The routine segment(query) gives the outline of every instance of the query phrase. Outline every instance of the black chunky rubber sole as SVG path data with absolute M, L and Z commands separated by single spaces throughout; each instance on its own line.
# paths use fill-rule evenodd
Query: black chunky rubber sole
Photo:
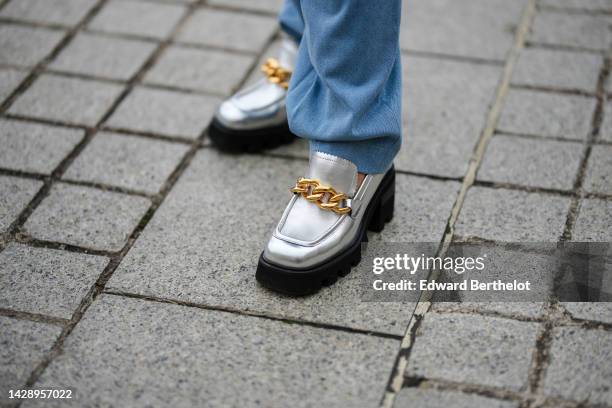
M 208 133 L 212 142 L 218 149 L 229 152 L 255 152 L 276 147 L 293 142 L 296 137 L 290 130 L 286 123 L 282 125 L 254 130 L 238 130 L 227 128 L 214 118 L 208 129 Z
M 328 286 L 336 282 L 338 278 L 346 276 L 350 271 L 352 267 L 357 265 L 361 260 L 361 243 L 367 241 L 367 231 L 379 232 L 383 230 L 386 223 L 392 219 L 394 210 L 395 186 L 395 171 L 393 166 L 384 177 L 367 208 L 355 241 L 345 250 L 337 255 L 332 259 L 322 264 L 306 269 L 292 269 L 273 264 L 265 260 L 262 251 L 256 271 L 256 278 L 259 283 L 272 290 L 294 296 L 301 296 L 315 293 L 324 286 Z

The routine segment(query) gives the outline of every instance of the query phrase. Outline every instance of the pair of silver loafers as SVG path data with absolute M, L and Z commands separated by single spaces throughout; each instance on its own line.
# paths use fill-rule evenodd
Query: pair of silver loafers
M 358 169 L 351 161 L 322 152 L 312 152 L 308 170 L 290 189 L 293 195 L 270 239 L 260 257 L 256 273 L 257 280 L 263 285 L 273 290 L 291 295 L 307 295 L 335 282 L 338 278 L 346 275 L 361 260 L 361 243 L 367 239 L 367 230 L 379 232 L 394 215 L 395 173 L 393 166 L 385 174 L 369 174 L 358 186 Z M 291 142 L 295 137 L 288 128 L 285 101 L 289 76 L 295 60 L 297 46 L 288 37 L 282 41 L 278 60 L 268 60 L 263 68 L 266 78 L 237 93 L 221 104 L 209 129 L 209 134 L 214 145 L 222 150 L 239 152 L 260 150 Z

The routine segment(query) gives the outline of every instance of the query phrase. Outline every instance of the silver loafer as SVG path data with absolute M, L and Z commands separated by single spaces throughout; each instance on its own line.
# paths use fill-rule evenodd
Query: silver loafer
M 297 52 L 297 45 L 290 37 L 282 37 L 278 59 L 269 58 L 262 67 L 264 77 L 252 85 L 238 92 L 222 103 L 217 110 L 209 129 L 209 135 L 214 145 L 223 150 L 236 151 L 255 151 L 276 146 L 293 141 L 295 137 L 288 128 L 285 102 L 290 76 L 294 65 Z
M 329 285 L 335 282 L 339 276 L 345 276 L 361 259 L 361 242 L 367 240 L 367 229 L 378 232 L 393 218 L 395 187 L 395 171 L 392 166 L 386 173 L 367 175 L 358 189 L 357 186 L 357 168 L 352 162 L 329 154 L 315 152 L 311 154 L 308 175 L 298 180 L 292 191 L 294 195 L 285 210 L 277 227 L 260 257 L 256 273 L 257 280 L 263 285 L 273 290 L 292 295 L 303 295 L 316 292 L 324 285 Z

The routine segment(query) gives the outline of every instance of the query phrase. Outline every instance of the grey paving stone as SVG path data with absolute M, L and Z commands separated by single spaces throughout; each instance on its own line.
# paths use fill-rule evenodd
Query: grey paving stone
M 576 327 L 554 328 L 550 353 L 550 362 L 546 372 L 543 387 L 544 393 L 554 396 L 559 396 L 567 399 L 595 404 L 609 404 L 612 400 L 612 389 L 610 385 L 612 378 L 612 367 L 609 363 L 612 359 L 612 333 L 601 330 L 587 330 Z
M 477 179 L 482 180 L 503 183 L 509 183 L 533 187 L 553 188 L 567 190 L 572 190 L 578 172 L 583 152 L 583 143 L 548 140 L 542 140 L 530 139 L 514 136 L 496 135 L 490 142 L 485 153 L 481 167 L 478 172 Z
M 217 6 L 222 6 L 242 9 L 246 9 L 259 11 L 270 12 L 275 14 L 279 12 L 282 8 L 284 1 L 282 0 L 260 0 L 256 1 L 244 0 L 209 0 L 206 4 Z
M 96 4 L 96 0 L 19 0 L 17 1 L 11 1 L 4 7 L 0 13 L 0 17 L 6 17 L 18 20 L 39 23 L 46 23 L 70 26 L 75 25 L 82 20 L 92 7 Z
M 444 391 L 433 389 L 404 388 L 397 394 L 394 404 L 394 408 L 422 407 L 435 408 L 446 408 L 450 407 L 459 408 L 518 408 L 519 402 L 498 400 L 492 398 L 484 397 L 474 394 L 469 394 L 453 391 Z
M 64 177 L 67 179 L 89 181 L 147 192 L 153 194 L 157 193 L 189 148 L 189 146 L 180 144 L 111 133 L 101 133 L 96 136 L 68 169 Z
M 189 43 L 201 44 L 256 53 L 261 49 L 277 30 L 278 24 L 275 18 L 257 15 L 204 8 L 196 11 L 183 27 L 177 37 L 178 41 Z
M 7 231 L 9 227 L 15 220 L 21 212 L 27 205 L 42 186 L 43 182 L 36 180 L 6 176 L 0 176 L 0 233 Z
M 232 92 L 246 73 L 252 61 L 251 57 L 210 50 L 201 50 L 178 47 L 174 46 L 167 49 L 161 58 L 146 75 L 144 81 L 151 84 L 171 86 L 187 89 L 213 92 L 227 95 Z
M 61 331 L 61 327 L 21 320 L 0 316 L 0 404 L 14 404 L 14 400 L 9 399 L 8 390 L 22 389 L 30 374 L 42 360 L 51 347 Z
M 9 109 L 9 113 L 45 119 L 92 126 L 99 121 L 119 95 L 122 90 L 122 86 L 114 84 L 75 78 L 68 78 L 51 75 L 41 75 L 23 95 L 19 97 Z
M 584 183 L 585 191 L 606 194 L 612 194 L 612 146 L 606 145 L 594 145 L 588 162 L 586 177 Z
M 54 61 L 49 67 L 54 70 L 122 80 L 128 80 L 137 72 L 156 47 L 153 43 L 135 40 L 112 38 L 84 33 L 79 33 Z
M 582 52 L 574 52 L 533 48 L 528 48 L 523 50 L 513 73 L 512 83 L 516 85 L 524 85 L 560 89 L 578 90 L 591 92 L 595 91 L 598 76 L 603 62 L 601 56 Z
M 17 87 L 21 82 L 27 76 L 27 72 L 20 71 L 13 69 L 0 69 L 0 103 L 2 103 Z
M 36 248 L 14 243 L 10 243 L 0 254 L 0 307 L 18 311 L 47 315 L 66 319 L 70 319 L 82 300 L 103 270 L 109 260 L 105 257 L 95 256 L 44 248 Z
M 129 196 L 117 193 L 85 187 L 60 184 L 55 184 L 50 192 L 29 218 L 24 226 L 24 230 L 32 236 L 40 239 L 77 245 L 89 248 L 113 251 L 120 250 L 124 245 L 129 235 L 136 226 L 150 205 L 150 201 L 142 197 Z
M 529 40 L 536 43 L 567 46 L 579 47 L 597 50 L 606 50 L 612 39 L 612 33 L 609 27 L 612 22 L 612 19 L 601 16 L 570 14 L 543 11 L 536 14 Z
M 89 24 L 88 28 L 99 31 L 139 36 L 160 39 L 168 37 L 183 15 L 186 11 L 185 6 L 174 4 L 169 4 L 141 1 L 124 1 L 110 0 Z
M 16 65 L 21 66 L 34 66 L 50 53 L 55 46 L 60 42 L 64 35 L 64 31 L 41 28 L 26 27 L 17 25 L 0 24 L 0 64 Z
M 404 57 L 403 66 L 406 83 L 404 87 L 404 105 L 403 124 L 405 137 L 402 149 L 396 159 L 397 169 L 451 177 L 463 177 L 476 143 L 485 125 L 488 109 L 493 100 L 501 71 L 501 67 L 416 57 Z
M 361 279 L 357 270 L 313 296 L 297 299 L 281 296 L 260 287 L 254 277 L 257 260 L 290 197 L 287 189 L 306 168 L 307 162 L 249 156 L 239 157 L 224 155 L 205 149 L 198 154 L 146 228 L 109 282 L 107 287 L 115 290 L 183 300 L 196 303 L 256 311 L 275 316 L 301 319 L 401 335 L 414 305 L 397 303 L 374 303 L 361 301 Z M 457 191 L 457 184 L 398 175 L 396 217 L 379 236 L 371 235 L 371 240 L 400 241 L 440 240 Z M 253 194 L 263 180 L 270 180 L 265 183 L 266 195 Z
M 0 167 L 9 169 L 46 174 L 50 174 L 83 138 L 84 134 L 82 130 L 43 125 L 12 120 L 0 120 L 0 144 L 3 148 L 0 152 Z
M 560 137 L 579 140 L 585 140 L 589 134 L 592 116 L 595 110 L 596 99 L 581 96 L 526 90 L 514 88 L 510 90 L 506 97 L 501 115 L 497 126 L 497 130 L 514 133 L 547 137 Z
M 526 389 L 529 368 L 539 326 L 537 323 L 516 321 L 510 319 L 464 314 L 446 314 L 428 313 L 417 333 L 407 371 L 409 375 L 448 380 L 458 382 L 507 388 L 517 391 Z
M 53 400 L 29 400 L 27 406 L 71 403 L 76 406 L 97 405 L 247 407 L 279 405 L 297 407 L 323 406 L 327 407 L 376 406 L 383 394 L 399 343 L 395 340 L 299 325 L 230 313 L 196 309 L 175 305 L 103 295 L 91 307 L 64 345 L 62 355 L 55 359 L 36 384 L 40 388 L 74 388 L 77 398 L 65 401 Z
M 612 142 L 612 102 L 607 102 L 604 106 L 604 118 L 600 130 L 599 139 L 608 142 Z M 609 83 L 609 88 L 612 87 L 612 84 Z
M 599 199 L 584 199 L 581 203 L 573 234 L 573 239 L 577 241 L 584 241 L 607 242 L 612 241 L 612 201 Z
M 605 302 L 597 303 L 575 302 L 565 302 L 561 304 L 574 318 L 607 323 L 612 324 L 612 303 L 603 303 Z
M 448 182 L 433 180 L 421 177 L 406 176 L 397 174 L 396 179 L 396 195 L 394 219 L 386 225 L 383 233 L 372 236 L 370 241 L 399 242 L 438 242 L 442 239 L 448 218 L 461 186 L 458 182 Z
M 563 232 L 570 203 L 569 198 L 537 193 L 479 187 L 472 187 L 469 191 L 456 226 L 456 234 L 462 237 L 472 236 L 510 242 L 530 241 L 535 242 L 556 242 Z
M 512 45 L 515 27 L 519 24 L 525 1 L 483 0 L 417 0 L 403 4 L 403 19 L 401 29 L 400 40 L 403 48 L 410 50 L 489 59 L 503 60 Z
M 118 128 L 160 134 L 171 137 L 179 137 L 195 139 L 201 134 L 208 125 L 213 116 L 216 109 L 220 102 L 219 98 L 207 96 L 194 95 L 178 92 L 137 87 L 122 102 L 106 123 L 106 125 Z
M 612 2 L 609 0 L 540 0 L 540 4 L 544 6 L 548 6 L 566 8 L 572 9 L 591 10 L 612 10 Z

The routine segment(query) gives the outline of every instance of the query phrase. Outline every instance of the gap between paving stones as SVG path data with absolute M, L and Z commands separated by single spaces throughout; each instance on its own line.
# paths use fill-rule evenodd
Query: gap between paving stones
M 504 60 L 489 59 L 476 57 L 456 55 L 435 52 L 414 50 L 406 49 L 401 49 L 400 54 L 404 56 L 409 56 L 432 59 L 436 59 L 476 64 L 484 65 L 499 66 L 504 66 Z
M 192 302 L 154 296 L 143 295 L 114 290 L 103 290 L 103 294 L 126 297 L 148 301 L 162 303 L 179 305 L 197 309 L 224 312 L 246 316 L 250 316 L 292 324 L 302 325 L 326 329 L 372 336 L 397 340 L 401 340 L 403 336 L 388 333 L 354 328 L 343 326 L 306 320 L 295 318 L 287 318 L 261 312 L 230 307 L 218 306 L 213 306 Z
M 529 41 L 526 43 L 526 47 L 555 51 L 566 51 L 580 53 L 584 53 L 605 56 L 607 51 L 598 49 L 593 49 L 579 46 L 575 46 L 555 44 L 544 43 L 535 41 Z
M 511 89 L 526 90 L 533 91 L 546 92 L 558 94 L 571 95 L 589 97 L 596 97 L 596 93 L 582 90 L 578 89 L 566 88 L 560 88 L 544 86 L 538 86 L 522 84 L 511 84 L 510 87 Z
M 180 136 L 176 136 L 165 134 L 160 134 L 152 132 L 127 129 L 102 124 L 97 130 L 105 131 L 157 140 L 166 141 L 166 142 L 191 145 L 194 140 Z M 32 117 L 15 114 L 3 113 L 0 118 L 4 118 L 29 123 L 36 123 L 51 126 L 60 127 L 83 130 L 86 132 L 88 131 L 92 131 L 96 128 L 72 123 L 66 123 L 59 121 L 49 119 Z
M 70 321 L 66 319 L 33 313 L 13 310 L 4 308 L 0 308 L 0 316 L 4 316 L 14 318 L 21 320 L 26 320 L 34 322 L 56 325 L 63 327 L 67 325 Z
M 447 307 L 442 303 L 437 303 L 436 310 L 429 313 L 443 314 L 448 313 L 495 317 L 511 320 L 527 322 L 544 323 L 547 318 L 543 315 L 536 317 L 522 315 L 517 313 L 492 310 L 481 309 L 477 307 L 469 306 L 465 306 L 461 304 L 455 305 L 454 303 L 451 307 Z M 594 329 L 606 331 L 612 331 L 612 323 L 586 319 L 576 318 L 561 305 L 557 304 L 557 313 L 549 319 L 554 321 L 554 327 L 574 327 L 584 329 Z
M 210 4 L 206 3 L 206 8 L 225 11 L 237 12 L 245 14 L 259 15 L 264 16 L 278 18 L 278 13 L 269 11 L 253 9 L 246 9 L 237 7 L 233 7 L 230 5 L 214 4 Z
M 575 143 L 580 141 L 577 139 L 573 139 L 567 138 L 560 136 L 543 136 L 538 134 L 520 133 L 512 132 L 508 131 L 496 130 L 494 135 L 499 135 L 516 137 L 530 140 L 543 141 L 543 140 L 548 141 L 556 141 L 568 143 Z
M 157 195 L 138 190 L 118 186 L 108 185 L 103 183 L 80 180 L 61 179 L 57 181 L 66 184 L 95 188 L 101 190 L 121 193 L 127 195 L 143 197 L 151 199 L 155 199 Z M 12 176 L 17 177 L 43 181 L 44 182 L 50 182 L 52 177 L 43 174 L 18 170 L 8 169 L 0 167 L 0 175 Z
M 576 221 L 579 203 L 584 194 L 583 186 L 587 168 L 588 160 L 591 154 L 593 144 L 597 140 L 603 119 L 605 100 L 605 86 L 609 73 L 611 65 L 610 56 L 604 58 L 604 62 L 599 74 L 596 95 L 597 101 L 591 124 L 591 129 L 588 136 L 584 142 L 584 147 L 583 154 L 573 190 L 575 194 L 574 198 L 571 203 L 562 239 L 567 240 L 571 239 L 571 235 Z
M 430 389 L 442 391 L 453 391 L 490 398 L 507 401 L 518 402 L 520 408 L 524 408 L 530 406 L 530 404 L 537 403 L 539 407 L 544 407 L 557 408 L 561 407 L 568 408 L 579 408 L 602 407 L 599 405 L 589 405 L 582 402 L 567 400 L 555 397 L 545 397 L 522 393 L 496 387 L 477 385 L 479 384 L 462 383 L 441 379 L 414 377 L 406 376 L 404 380 L 407 387 L 417 387 L 420 389 Z
M 529 0 L 524 10 L 516 32 L 515 38 L 504 67 L 501 80 L 495 93 L 495 99 L 487 117 L 486 123 L 469 162 L 467 171 L 456 200 L 448 220 L 447 227 L 436 256 L 442 256 L 446 253 L 454 235 L 454 227 L 466 197 L 468 189 L 474 184 L 476 174 L 485 152 L 487 146 L 494 133 L 497 122 L 500 115 L 504 99 L 510 88 L 510 80 L 520 52 L 524 45 L 536 11 L 535 0 Z M 393 371 L 391 372 L 386 392 L 381 402 L 382 406 L 386 408 L 391 408 L 397 394 L 403 386 L 404 380 L 404 375 L 418 328 L 423 318 L 430 308 L 433 292 L 422 291 L 414 312 L 409 321 L 405 336 L 402 341 Z M 435 279 L 437 275 L 436 271 L 432 271 L 427 279 Z
M 612 10 L 604 9 L 583 9 L 577 8 L 556 6 L 550 5 L 538 5 L 538 10 L 549 11 L 561 12 L 570 15 L 591 15 L 595 16 L 606 15 L 612 15 Z

